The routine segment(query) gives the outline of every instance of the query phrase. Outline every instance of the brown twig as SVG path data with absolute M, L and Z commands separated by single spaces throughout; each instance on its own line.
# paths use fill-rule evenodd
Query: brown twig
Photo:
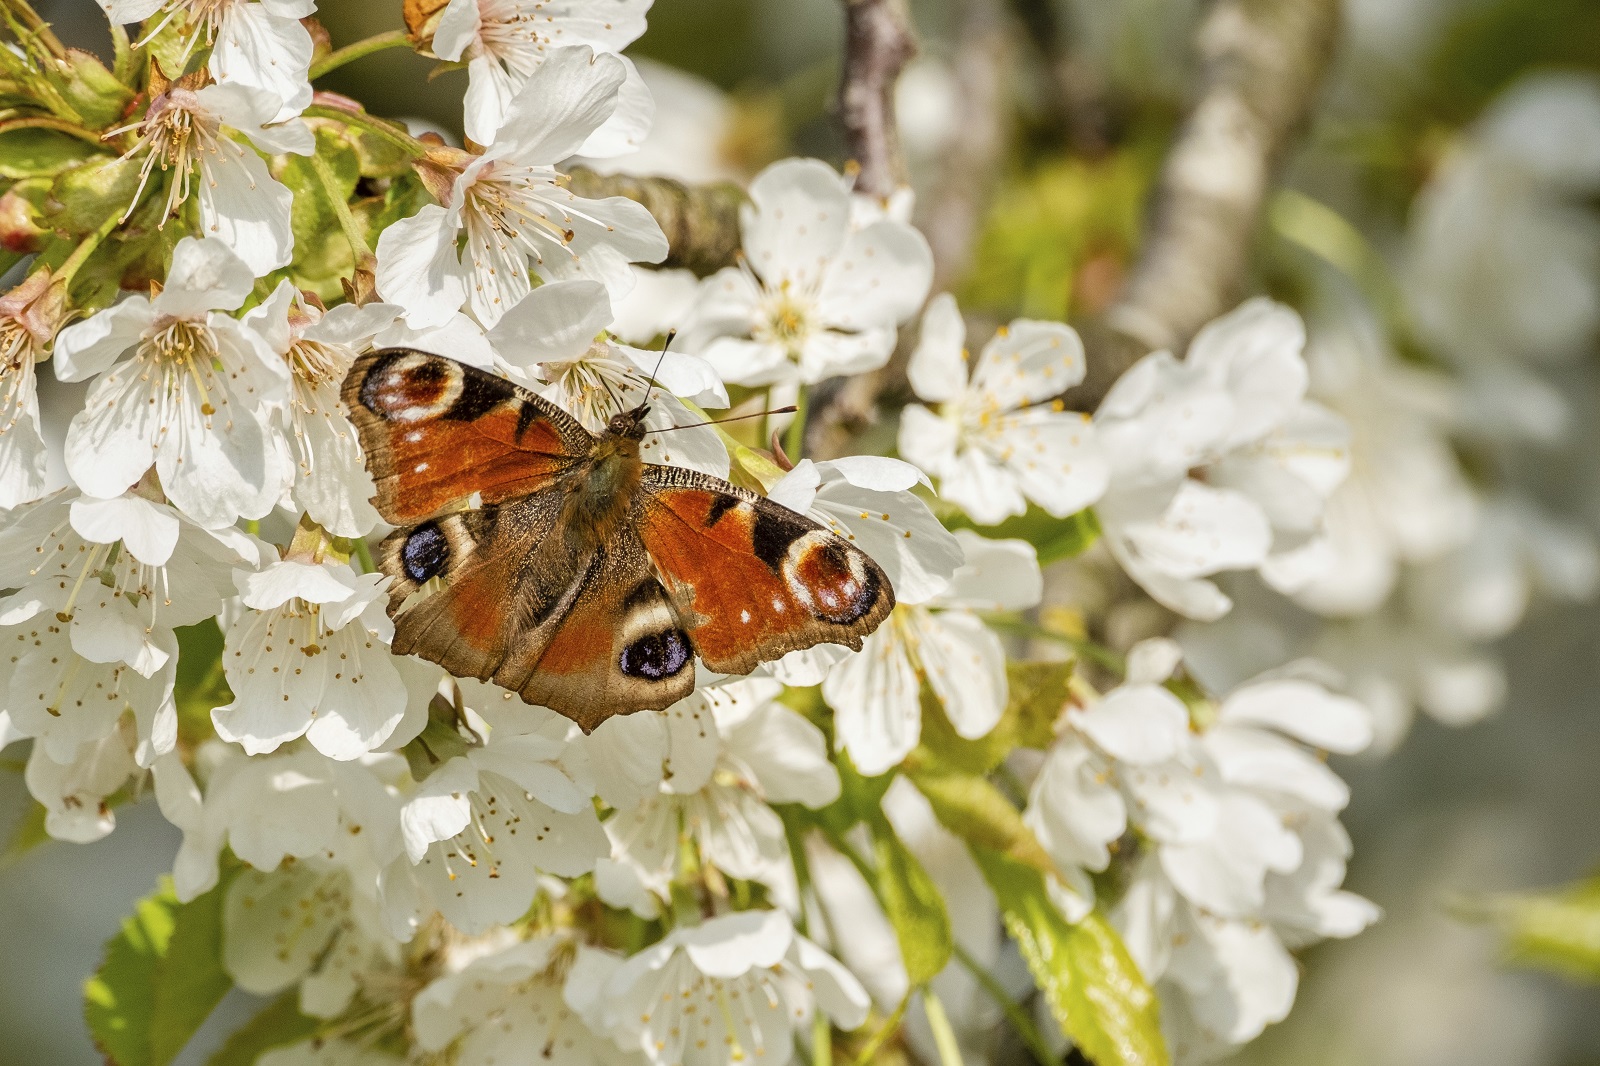
M 900 72 L 917 51 L 906 0 L 845 0 L 846 38 L 839 108 L 851 158 L 859 167 L 856 190 L 876 197 L 887 197 L 906 182 L 905 165 L 895 120 L 893 91 Z
M 605 175 L 577 166 L 570 173 L 570 189 L 579 195 L 591 198 L 622 196 L 640 203 L 652 213 L 668 239 L 669 253 L 661 268 L 687 268 L 702 278 L 736 262 L 741 245 L 739 210 L 747 198 L 743 189 L 731 182 L 691 185 L 669 178 Z
M 1180 350 L 1203 324 L 1228 309 L 1242 295 L 1255 228 L 1270 186 L 1300 128 L 1312 113 L 1337 37 L 1340 0 L 1218 0 L 1201 25 L 1197 43 L 1204 65 L 1202 90 L 1163 167 L 1146 236 L 1126 291 L 1100 324 L 1086 331 L 1090 365 L 1086 381 L 1067 395 L 1070 406 L 1092 411 L 1120 375 L 1147 351 L 1163 348 Z
M 944 148 L 933 187 L 918 199 L 918 223 L 930 244 L 934 261 L 933 292 L 945 291 L 966 274 L 982 223 L 1002 171 L 1002 163 L 1013 127 L 1007 73 L 1016 50 L 1014 28 L 999 0 L 961 0 L 957 34 L 962 46 L 952 60 L 960 108 L 952 141 Z M 855 436 L 875 420 L 880 399 L 892 402 L 910 395 L 905 381 L 910 347 L 902 342 L 888 365 L 877 371 L 827 383 L 816 392 L 807 434 L 807 453 L 816 458 L 830 458 L 848 451 Z

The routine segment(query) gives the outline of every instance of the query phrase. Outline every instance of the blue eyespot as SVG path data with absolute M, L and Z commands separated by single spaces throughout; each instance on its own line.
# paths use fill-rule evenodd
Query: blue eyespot
M 428 523 L 413 530 L 404 542 L 400 554 L 405 573 L 412 581 L 421 584 L 442 571 L 449 557 L 449 546 L 447 537 L 435 523 Z
M 670 629 L 642 637 L 622 650 L 619 665 L 623 674 L 651 681 L 658 681 L 676 676 L 691 660 L 690 647 L 686 634 L 678 630 Z

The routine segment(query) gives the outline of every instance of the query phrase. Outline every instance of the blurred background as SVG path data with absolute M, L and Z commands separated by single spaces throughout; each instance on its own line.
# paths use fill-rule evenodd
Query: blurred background
M 1502 185 L 1452 215 L 1439 206 L 1474 152 L 1538 141 L 1591 167 L 1600 151 L 1555 119 L 1513 110 L 1498 129 L 1483 118 L 1531 75 L 1600 76 L 1600 4 L 1593 0 L 1347 0 L 1336 65 L 1256 241 L 1254 286 L 1300 306 L 1317 332 L 1372 335 L 1389 360 L 1448 380 L 1450 458 L 1476 494 L 1514 498 L 1558 517 L 1580 548 L 1600 534 L 1600 372 L 1594 327 L 1600 315 L 1600 174 L 1559 188 L 1559 212 L 1519 214 L 1526 202 Z M 1237 1061 L 1309 1066 L 1600 1066 L 1600 989 L 1504 964 L 1497 932 L 1465 919 L 1487 893 L 1550 886 L 1589 875 L 1600 858 L 1600 716 L 1596 712 L 1600 609 L 1591 603 L 1593 580 L 1568 570 L 1506 625 L 1482 627 L 1472 648 L 1474 698 L 1454 701 L 1387 689 L 1390 752 L 1340 764 L 1355 796 L 1345 819 L 1356 845 L 1347 886 L 1380 904 L 1386 920 L 1360 937 L 1308 951 L 1296 1010 Z M 1191 0 L 911 0 L 923 51 L 901 82 L 899 110 L 922 222 L 938 255 L 939 281 L 979 315 L 1084 318 L 1103 310 L 1117 296 L 1165 149 L 1199 87 L 1194 33 L 1208 6 Z M 655 0 L 648 32 L 636 46 L 661 109 L 648 153 L 653 168 L 689 178 L 745 177 L 784 154 L 842 157 L 831 110 L 844 25 L 839 0 Z M 95 845 L 43 844 L 0 868 L 0 1065 L 97 1063 L 80 1017 L 80 987 L 121 915 L 169 868 L 179 837 L 147 800 L 118 810 L 118 831 Z M 318 84 L 458 138 L 463 72 L 428 79 L 433 62 L 399 49 L 366 58 Z M 1494 242 L 1464 243 L 1457 255 L 1483 255 L 1495 292 L 1515 291 L 1456 336 L 1428 319 L 1425 212 L 1448 239 L 1499 226 Z M 1252 589 L 1232 589 L 1242 606 L 1230 627 L 1184 637 L 1224 684 L 1308 623 L 1277 608 L 1250 609 Z M 318 14 L 336 46 L 401 25 L 400 4 L 323 0 Z M 67 42 L 106 52 L 104 17 L 92 0 L 54 0 L 38 6 Z M 21 774 L 0 773 L 0 839 L 10 839 L 28 812 Z M 235 993 L 180 1063 L 197 1063 L 252 1006 Z M 1104 624 L 1114 645 L 1172 624 L 1145 614 Z M 1421 487 L 1389 498 L 1397 522 L 1430 503 Z M 1505 354 L 1530 334 L 1550 340 L 1527 358 Z M 1412 702 L 1438 717 L 1483 720 L 1458 726 L 1412 715 Z M 10 749 L 5 764 L 19 770 L 24 752 Z

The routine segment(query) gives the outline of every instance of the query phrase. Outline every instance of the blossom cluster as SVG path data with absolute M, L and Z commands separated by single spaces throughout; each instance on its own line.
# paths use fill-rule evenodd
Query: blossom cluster
M 1440 391 L 1331 310 L 1311 333 L 1292 307 L 1260 296 L 1207 325 L 1186 349 L 1141 358 L 1091 416 L 1062 400 L 1086 375 L 1085 345 L 1064 322 L 1017 319 L 969 351 L 967 317 L 935 277 L 908 195 L 868 198 L 828 162 L 787 158 L 755 175 L 740 213 L 741 254 L 702 280 L 654 268 L 673 251 L 655 216 L 632 198 L 575 193 L 572 168 L 647 169 L 657 105 L 646 73 L 619 52 L 644 32 L 649 0 L 458 0 L 408 14 L 411 45 L 469 73 L 460 147 L 312 90 L 313 65 L 340 56 L 313 42 L 311 0 L 104 0 L 123 58 L 81 81 L 76 105 L 40 89 L 36 109 L 87 134 L 6 192 L 6 244 L 37 252 L 0 307 L 0 745 L 31 740 L 25 779 L 53 838 L 100 839 L 147 784 L 183 839 L 169 889 L 176 906 L 220 894 L 222 967 L 237 986 L 263 996 L 291 991 L 315 1038 L 263 1046 L 260 1063 L 501 1062 L 781 1063 L 820 1044 L 871 1052 L 901 1029 L 915 1047 L 981 1046 L 998 983 L 1002 928 L 1024 946 L 1046 1024 L 1006 1010 L 1028 1041 L 1093 1043 L 1095 1026 L 1119 1024 L 1128 1062 L 1207 1062 L 1252 1039 L 1291 1008 L 1299 947 L 1360 932 L 1378 911 L 1341 887 L 1351 844 L 1338 820 L 1349 791 L 1319 756 L 1393 743 L 1410 700 L 1459 719 L 1485 710 L 1465 647 L 1513 626 L 1540 578 L 1571 593 L 1600 575 L 1593 546 L 1516 501 L 1483 498 L 1449 454 Z M 340 386 L 360 354 L 395 345 L 443 355 L 510 378 L 595 430 L 648 398 L 647 460 L 734 480 L 850 539 L 884 568 L 898 605 L 858 652 L 821 644 L 734 678 L 702 673 L 693 694 L 666 710 L 610 719 L 591 733 L 504 690 L 392 652 L 387 579 L 372 566 L 370 541 L 388 531 Z M 808 445 L 805 408 L 835 380 L 883 372 L 903 346 L 910 396 L 880 454 L 830 454 Z M 1533 167 L 1527 185 L 1593 179 L 1592 158 L 1538 164 L 1509 119 L 1487 121 L 1485 150 L 1442 184 L 1418 239 L 1418 278 L 1451 270 L 1451 198 L 1501 194 L 1496 167 Z M 1122 573 L 1182 640 L 1146 639 L 1119 655 L 1060 622 L 1059 574 Z M 1051 1001 L 1051 967 L 1070 964 L 1038 943 L 1096 929 L 1105 1017 L 1087 1020 Z M 1279 608 L 1351 620 L 1243 670 L 1233 633 Z M 1429 654 L 1363 651 L 1401 625 L 1389 593 L 1415 577 L 1414 599 L 1461 626 Z M 796 405 L 752 434 L 711 424 L 706 411 L 759 412 Z M 70 412 L 38 400 L 44 370 L 86 387 Z M 1473 300 L 1474 277 L 1425 284 L 1428 301 Z M 5 53 L 67 69 L 43 36 Z

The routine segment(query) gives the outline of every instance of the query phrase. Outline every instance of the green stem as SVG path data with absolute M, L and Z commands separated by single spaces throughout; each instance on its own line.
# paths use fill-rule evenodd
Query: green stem
M 121 215 L 114 210 L 109 212 L 95 231 L 84 237 L 56 273 L 56 278 L 61 279 L 68 283 L 110 233 L 115 230 L 121 221 Z
M 963 1060 L 957 1039 L 941 1001 L 930 987 L 923 990 L 924 1007 L 940 1058 L 942 1066 L 963 1066 Z
M 354 554 L 362 564 L 363 572 L 368 574 L 376 572 L 376 567 L 367 540 L 363 537 L 353 538 L 353 546 Z
M 359 268 L 364 258 L 372 253 L 352 213 L 334 174 L 325 159 L 316 151 L 310 157 L 311 166 L 333 209 L 342 231 L 351 248 L 354 267 Z
M 808 407 L 809 390 L 807 386 L 802 384 L 799 388 L 796 404 L 797 410 L 785 434 L 784 447 L 789 459 L 793 462 L 798 462 L 803 456 Z
M 41 128 L 62 132 L 84 141 L 98 149 L 104 150 L 107 146 L 100 134 L 86 129 L 80 125 L 59 118 L 35 115 L 6 121 L 3 126 L 7 132 L 28 128 Z
M 1022 1007 L 1011 999 L 989 971 L 968 953 L 960 944 L 956 942 L 953 946 L 955 958 L 1002 1010 L 1021 1039 L 1040 1066 L 1050 1066 L 1059 1058 L 1052 1054 L 1042 1035 Z
M 856 1060 L 855 1066 L 871 1066 L 885 1043 L 889 1040 L 898 1029 L 909 1004 L 913 990 L 908 990 L 889 1016 L 869 1040 Z
M 331 52 L 312 65 L 309 70 L 309 78 L 313 81 L 357 59 L 391 48 L 408 46 L 410 42 L 404 30 L 392 30 L 367 38 Z
M 305 109 L 303 117 L 324 119 L 338 122 L 386 140 L 415 157 L 422 157 L 429 149 L 427 145 L 413 137 L 401 127 L 363 112 L 358 112 L 314 103 Z
M 66 49 L 47 22 L 43 20 L 26 0 L 8 0 L 8 5 L 41 42 L 57 57 L 65 57 Z
M 819 1008 L 815 1012 L 813 1023 L 813 1047 L 812 1060 L 813 1066 L 833 1066 L 832 1027 L 825 1013 Z

